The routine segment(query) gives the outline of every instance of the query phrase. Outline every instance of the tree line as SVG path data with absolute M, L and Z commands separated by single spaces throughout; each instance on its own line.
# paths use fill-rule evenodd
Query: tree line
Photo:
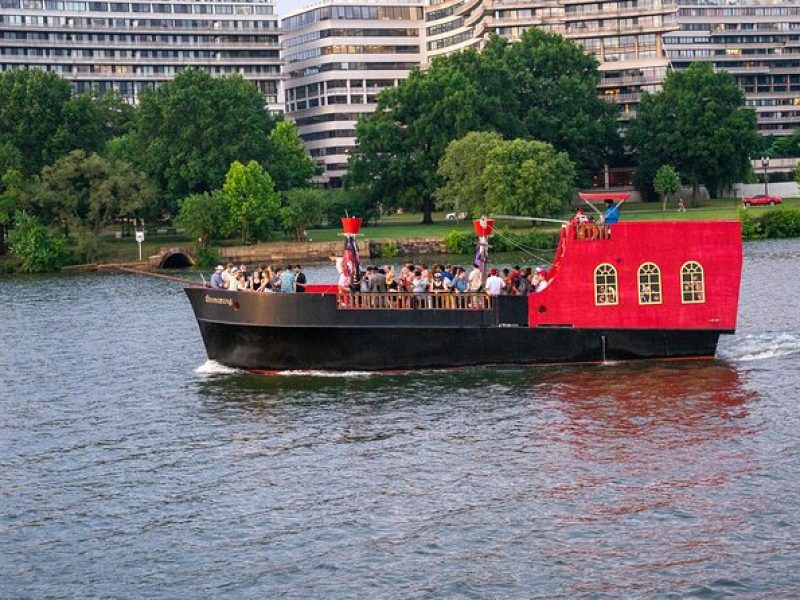
M 91 261 L 97 249 L 97 235 L 119 222 L 146 222 L 151 227 L 166 223 L 179 224 L 203 247 L 223 237 L 239 235 L 244 242 L 264 240 L 282 231 L 301 238 L 307 225 L 320 222 L 331 210 L 361 210 L 362 203 L 355 193 L 326 194 L 309 186 L 319 168 L 304 148 L 295 126 L 268 112 L 263 97 L 252 83 L 239 76 L 215 78 L 202 71 L 188 68 L 171 81 L 142 96 L 138 106 L 130 106 L 115 92 L 99 96 L 73 93 L 70 84 L 60 76 L 38 70 L 16 70 L 0 74 L 0 253 L 5 253 L 7 230 L 13 250 L 50 244 L 51 268 L 64 261 L 65 240 L 70 240 L 79 261 Z M 42 271 L 41 260 L 22 267 Z
M 660 92 L 644 93 L 635 118 L 621 132 L 617 105 L 598 97 L 598 62 L 570 40 L 532 28 L 515 44 L 494 35 L 480 51 L 472 49 L 435 59 L 426 71 L 413 70 L 407 80 L 378 94 L 376 110 L 356 123 L 357 147 L 351 155 L 344 191 L 327 192 L 309 187 L 318 168 L 303 147 L 295 127 L 270 113 L 255 85 L 238 76 L 216 78 L 192 68 L 143 96 L 133 107 L 117 95 L 74 94 L 69 84 L 57 75 L 36 70 L 16 70 L 0 74 L 0 253 L 5 251 L 6 230 L 16 223 L 17 248 L 63 236 L 75 241 L 82 259 L 91 258 L 97 234 L 118 221 L 136 218 L 151 223 L 172 222 L 181 227 L 204 249 L 217 240 L 235 235 L 245 242 L 264 240 L 282 230 L 299 239 L 307 227 L 348 212 L 369 218 L 381 212 L 402 209 L 422 212 L 424 222 L 431 222 L 434 209 L 544 216 L 560 214 L 578 189 L 606 166 L 634 166 L 637 187 L 646 200 L 669 196 L 682 180 L 697 189 L 702 183 L 712 194 L 751 175 L 748 158 L 762 148 L 753 111 L 744 107 L 744 98 L 731 76 L 699 62 L 685 71 L 668 73 Z

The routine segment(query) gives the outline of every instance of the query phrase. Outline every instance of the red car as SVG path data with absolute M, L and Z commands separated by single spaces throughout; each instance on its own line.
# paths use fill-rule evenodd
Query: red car
M 742 204 L 746 207 L 756 205 L 768 205 L 772 206 L 783 203 L 781 197 L 764 194 L 759 194 L 751 197 L 746 197 L 742 199 Z

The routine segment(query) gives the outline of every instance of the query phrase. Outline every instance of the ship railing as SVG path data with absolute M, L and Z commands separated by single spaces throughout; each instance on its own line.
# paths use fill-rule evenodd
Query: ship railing
M 575 239 L 589 241 L 610 239 L 611 235 L 610 226 L 604 225 L 589 221 L 584 223 L 576 223 L 574 230 Z
M 373 292 L 356 293 L 340 292 L 337 296 L 337 307 L 342 310 L 461 310 L 465 311 L 490 310 L 494 309 L 494 297 L 481 293 L 414 293 L 392 292 L 387 293 Z

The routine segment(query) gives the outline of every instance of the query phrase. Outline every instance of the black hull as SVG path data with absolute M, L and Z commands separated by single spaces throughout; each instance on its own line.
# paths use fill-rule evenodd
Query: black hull
M 569 327 L 528 328 L 523 325 L 519 307 L 499 305 L 495 311 L 340 311 L 336 309 L 335 296 L 301 295 L 290 294 L 269 296 L 199 290 L 186 290 L 194 307 L 209 358 L 228 366 L 252 370 L 395 370 L 454 367 L 488 364 L 520 364 L 616 361 L 620 360 L 713 357 L 721 330 L 576 329 Z M 217 302 L 230 299 L 232 304 Z

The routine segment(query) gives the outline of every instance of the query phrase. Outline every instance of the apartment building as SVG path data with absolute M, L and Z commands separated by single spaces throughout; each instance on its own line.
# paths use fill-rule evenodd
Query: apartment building
M 514 41 L 532 26 L 569 37 L 599 59 L 601 75 L 600 94 L 621 105 L 623 121 L 634 116 L 642 91 L 657 91 L 669 65 L 661 42 L 664 34 L 677 28 L 675 0 L 425 0 L 372 6 L 361 0 L 327 0 L 282 20 L 283 48 L 286 74 L 287 114 L 296 122 L 311 153 L 327 170 L 319 182 L 336 185 L 346 171 L 347 153 L 355 146 L 354 129 L 356 117 L 373 111 L 374 92 L 352 93 L 354 85 L 364 85 L 376 92 L 403 79 L 413 66 L 425 66 L 437 57 L 469 48 L 480 48 L 493 33 Z M 406 7 L 399 22 L 389 7 Z M 397 69 L 393 73 L 385 69 L 387 62 Z M 345 57 L 331 57 L 344 52 Z
M 203 69 L 214 75 L 240 74 L 253 82 L 264 95 L 270 110 L 283 112 L 283 104 L 278 95 L 281 69 L 278 21 L 272 0 L 164 0 L 158 1 L 0 0 L 0 69 L 35 68 L 56 72 L 71 82 L 77 92 L 117 90 L 130 102 L 136 102 L 140 93 L 174 77 L 180 70 L 191 66 Z
M 338 188 L 346 171 L 349 153 L 356 145 L 355 126 L 358 118 L 375 110 L 376 94 L 388 87 L 395 86 L 423 61 L 423 2 L 403 0 L 381 0 L 374 2 L 339 0 L 324 0 L 312 7 L 287 16 L 282 22 L 282 41 L 285 77 L 284 84 L 287 113 L 296 125 L 307 149 L 323 170 L 316 183 Z
M 678 0 L 680 30 L 665 36 L 665 47 L 674 69 L 684 69 L 695 61 L 711 62 L 716 70 L 725 70 L 732 74 L 745 96 L 747 105 L 756 110 L 759 132 L 763 135 L 787 135 L 800 126 L 800 0 Z

